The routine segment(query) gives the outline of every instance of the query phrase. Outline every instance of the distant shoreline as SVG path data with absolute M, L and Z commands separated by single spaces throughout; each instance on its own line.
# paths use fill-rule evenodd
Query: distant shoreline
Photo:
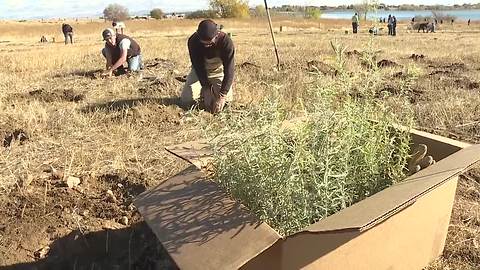
M 436 5 L 389 5 L 389 6 L 380 4 L 375 12 L 379 13 L 388 12 L 432 12 L 430 11 L 439 12 L 451 12 L 476 10 L 480 10 L 480 3 L 476 4 Z M 306 8 L 311 7 L 320 9 L 323 14 L 327 14 L 339 12 L 355 12 L 356 5 L 323 6 L 293 5 L 284 5 L 280 6 L 274 6 L 269 9 L 274 13 L 279 13 L 283 14 L 288 13 L 303 13 Z M 60 20 L 64 19 L 68 20 L 77 19 L 82 20 L 89 19 L 99 19 L 99 17 L 103 16 L 102 13 L 96 12 L 92 12 L 91 15 L 85 15 L 89 12 L 84 12 L 76 16 L 72 15 L 68 16 L 32 16 L 15 18 L 13 17 L 9 18 L 9 17 L 0 18 L 0 21 L 22 21 L 47 20 Z M 130 12 L 131 16 L 146 16 L 149 14 L 149 10 L 137 10 Z M 196 11 L 194 10 L 188 10 L 190 11 L 176 12 L 174 13 L 180 13 L 187 14 Z M 169 14 L 173 12 L 165 12 Z

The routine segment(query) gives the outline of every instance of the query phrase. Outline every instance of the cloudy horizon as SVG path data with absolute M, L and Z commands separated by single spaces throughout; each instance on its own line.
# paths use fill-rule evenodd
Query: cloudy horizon
M 208 8 L 208 0 L 178 0 L 174 1 L 168 0 L 139 0 L 135 1 L 135 6 L 130 5 L 131 1 L 123 0 L 96 0 L 87 2 L 68 0 L 0 0 L 0 19 L 22 19 L 45 18 L 60 18 L 91 17 L 101 15 L 105 7 L 112 3 L 117 3 L 128 8 L 131 14 L 136 14 L 148 11 L 154 8 L 160 8 L 165 12 L 185 12 Z M 340 0 L 268 0 L 269 6 L 293 5 L 332 6 L 345 5 L 358 3 L 362 1 Z M 433 5 L 437 4 L 446 5 L 462 4 L 467 3 L 471 4 L 480 2 L 478 1 L 431 0 L 421 1 L 425 5 Z M 418 4 L 417 0 L 386 0 L 381 2 L 389 5 L 408 4 Z M 250 0 L 248 5 L 253 6 L 263 4 L 263 0 Z

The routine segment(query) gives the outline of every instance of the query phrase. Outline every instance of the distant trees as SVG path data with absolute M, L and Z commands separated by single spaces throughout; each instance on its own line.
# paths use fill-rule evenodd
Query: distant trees
M 162 19 L 164 16 L 164 11 L 163 13 L 162 9 L 158 8 L 155 8 L 150 11 L 150 16 L 155 19 Z
M 209 0 L 210 8 L 218 13 L 219 17 L 226 18 L 244 18 L 249 17 L 249 8 L 247 0 Z
M 216 11 L 212 10 L 197 10 L 186 15 L 186 18 L 189 19 L 210 18 L 218 18 L 218 15 Z
M 127 8 L 119 4 L 114 3 L 109 5 L 104 9 L 103 14 L 105 19 L 107 20 L 116 21 L 120 21 L 125 20 L 129 18 L 129 13 Z
M 367 14 L 372 11 L 376 10 L 378 6 L 379 5 L 377 0 L 363 0 L 362 3 L 355 5 L 354 6 L 354 10 L 358 13 L 359 17 L 362 14 L 365 20 L 367 19 Z
M 320 18 L 322 13 L 321 9 L 317 7 L 309 6 L 310 7 L 305 7 L 305 15 L 303 15 L 307 18 L 314 19 L 318 19 Z
M 255 13 L 254 15 L 258 17 L 262 17 L 266 16 L 266 10 L 264 5 L 257 5 L 255 8 L 254 13 Z

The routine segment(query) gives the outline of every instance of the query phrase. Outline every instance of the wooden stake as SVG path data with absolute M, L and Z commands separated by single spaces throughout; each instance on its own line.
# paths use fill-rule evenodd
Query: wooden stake
M 270 31 L 271 33 L 273 43 L 276 56 L 277 64 L 277 69 L 280 69 L 280 61 L 278 51 L 274 34 L 272 25 L 271 18 L 269 10 L 267 3 L 267 0 L 264 0 L 265 7 L 268 19 Z

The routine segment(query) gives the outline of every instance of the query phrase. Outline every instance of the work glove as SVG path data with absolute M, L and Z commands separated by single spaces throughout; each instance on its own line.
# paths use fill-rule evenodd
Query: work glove
M 412 156 L 409 162 L 408 163 L 408 169 L 410 174 L 413 174 L 433 164 L 435 164 L 435 161 L 431 155 L 426 156 L 427 150 L 427 146 L 424 144 L 419 144 L 418 146 L 414 148 Z

